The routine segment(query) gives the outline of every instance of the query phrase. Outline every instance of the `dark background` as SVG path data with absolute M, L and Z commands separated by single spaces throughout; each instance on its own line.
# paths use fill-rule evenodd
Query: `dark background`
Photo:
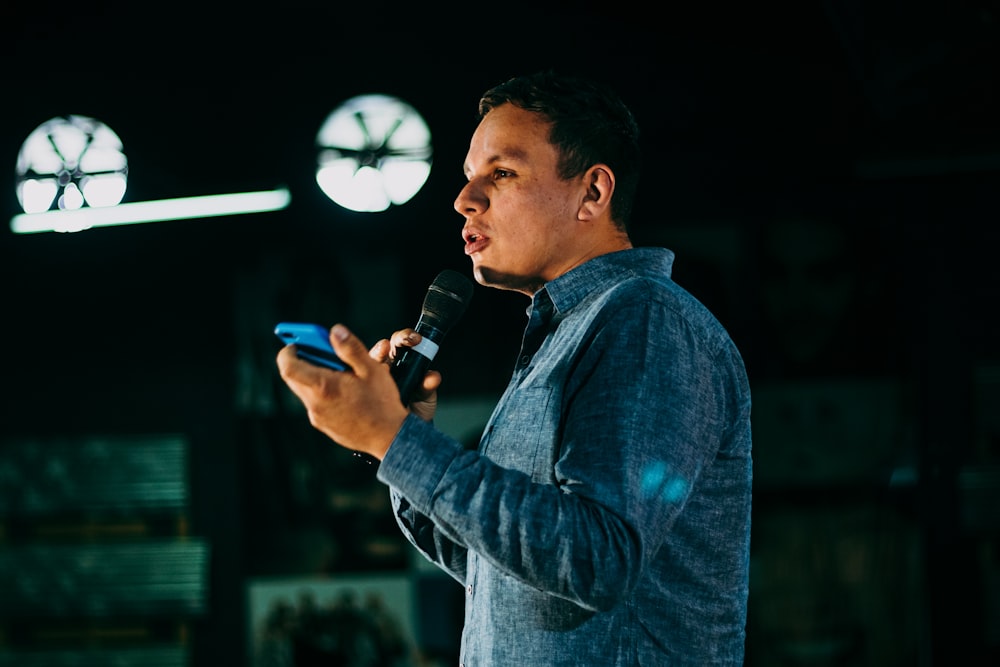
M 148 6 L 7 4 L 0 12 L 5 71 L 0 150 L 11 167 L 0 210 L 15 216 L 14 162 L 22 141 L 44 120 L 71 113 L 99 118 L 121 136 L 129 162 L 128 201 L 288 187 L 293 203 L 275 213 L 22 236 L 0 228 L 3 366 L 0 435 L 5 441 L 182 432 L 190 445 L 188 531 L 213 547 L 206 612 L 195 616 L 183 642 L 195 664 L 248 664 L 245 587 L 258 577 L 410 569 L 371 472 L 312 434 L 273 372 L 273 323 L 280 319 L 347 322 L 369 342 L 415 320 L 425 288 L 442 267 L 468 272 L 454 200 L 480 92 L 508 76 L 551 66 L 612 82 L 635 112 L 643 131 L 643 175 L 632 234 L 638 245 L 665 245 L 678 252 L 674 277 L 715 311 L 741 347 L 761 405 L 748 665 L 995 665 L 1000 645 L 1000 566 L 997 554 L 998 383 L 996 242 L 1000 159 L 1000 6 L 995 2 L 805 2 L 647 7 L 634 3 L 456 5 L 447 11 L 379 4 L 171 5 Z M 397 95 L 421 112 L 434 135 L 434 167 L 426 187 L 409 203 L 380 214 L 350 214 L 325 198 L 313 181 L 316 131 L 339 102 L 370 91 Z M 480 289 L 440 355 L 444 401 L 500 394 L 523 326 L 524 297 Z M 9 510 L 0 546 L 14 549 L 39 537 Z M 22 618 L 10 610 L 3 648 L 19 650 Z M 868 449 L 855 425 L 886 423 Z M 803 407 L 787 397 L 820 396 Z

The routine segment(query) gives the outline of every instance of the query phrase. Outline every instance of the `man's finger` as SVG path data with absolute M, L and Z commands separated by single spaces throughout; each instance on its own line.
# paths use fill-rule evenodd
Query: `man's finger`
M 376 342 L 369 352 L 369 356 L 373 359 L 381 363 L 390 361 L 390 353 L 391 349 L 389 341 L 387 339 L 383 339 Z
M 287 345 L 279 350 L 276 360 L 280 375 L 285 381 L 293 389 L 301 383 L 311 381 L 311 377 L 319 370 L 316 367 L 309 363 L 303 361 L 295 354 L 295 345 Z
M 354 369 L 357 374 L 366 364 L 370 364 L 372 360 L 367 347 L 345 326 L 338 323 L 333 326 L 330 333 L 330 341 L 338 357 Z

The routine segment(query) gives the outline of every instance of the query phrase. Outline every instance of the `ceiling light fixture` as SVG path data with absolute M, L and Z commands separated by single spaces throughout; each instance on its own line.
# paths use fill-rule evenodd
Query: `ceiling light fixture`
M 430 173 L 432 152 L 431 135 L 426 122 L 412 106 L 393 96 L 371 94 L 354 97 L 344 102 L 328 116 L 317 134 L 318 164 L 315 178 L 320 188 L 332 201 L 349 210 L 361 212 L 379 212 L 407 202 L 422 188 Z
M 279 210 L 288 206 L 291 196 L 286 188 L 254 192 L 220 194 L 129 203 L 121 203 L 125 193 L 128 171 L 127 160 L 119 136 L 105 124 L 87 116 L 70 115 L 50 119 L 36 128 L 24 142 L 18 156 L 16 170 L 16 193 L 24 213 L 14 216 L 10 221 L 11 231 L 20 234 L 46 232 L 76 232 L 94 227 L 243 214 Z

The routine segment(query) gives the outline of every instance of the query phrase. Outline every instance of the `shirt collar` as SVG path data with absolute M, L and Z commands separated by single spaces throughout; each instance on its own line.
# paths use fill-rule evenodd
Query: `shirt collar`
M 557 312 L 565 312 L 578 304 L 595 290 L 604 289 L 609 282 L 613 282 L 625 275 L 646 276 L 659 279 L 670 278 L 675 253 L 667 248 L 642 247 L 623 250 L 610 253 L 593 258 L 549 282 L 533 296 L 531 308 L 546 310 L 543 306 L 545 301 L 550 301 Z

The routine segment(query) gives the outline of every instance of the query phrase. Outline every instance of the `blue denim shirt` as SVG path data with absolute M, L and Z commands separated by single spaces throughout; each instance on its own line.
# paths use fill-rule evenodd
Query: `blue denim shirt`
M 413 545 L 467 588 L 461 658 L 464 667 L 743 665 L 748 581 L 752 469 L 749 386 L 741 356 L 724 328 L 703 305 L 669 278 L 674 255 L 667 249 L 635 248 L 597 257 L 547 284 L 533 296 L 521 351 L 509 384 L 485 428 L 477 450 L 471 451 L 413 415 L 407 418 L 379 467 L 378 478 L 389 486 L 398 524 Z

